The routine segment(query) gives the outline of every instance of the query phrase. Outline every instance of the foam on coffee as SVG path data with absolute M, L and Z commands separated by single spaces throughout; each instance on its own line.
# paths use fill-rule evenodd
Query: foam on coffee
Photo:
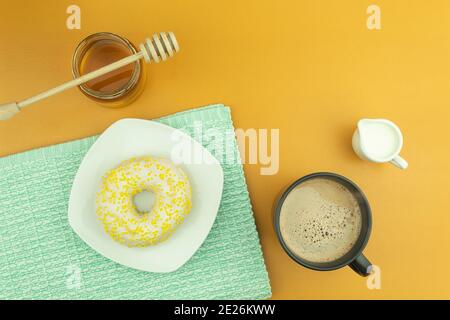
M 321 263 L 334 261 L 342 257 L 351 250 L 358 238 L 361 230 L 361 212 L 357 200 L 349 190 L 339 183 L 325 178 L 313 178 L 302 183 L 290 192 L 283 203 L 280 213 L 280 229 L 282 238 L 289 249 L 299 257 L 310 262 Z

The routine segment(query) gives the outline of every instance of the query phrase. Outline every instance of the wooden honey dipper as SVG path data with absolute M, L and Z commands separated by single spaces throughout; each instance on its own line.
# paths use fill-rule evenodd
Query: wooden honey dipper
M 142 58 L 148 63 L 152 62 L 157 63 L 164 61 L 171 57 L 179 51 L 179 46 L 175 36 L 172 32 L 162 32 L 158 34 L 154 34 L 152 38 L 147 38 L 144 43 L 140 44 L 140 51 L 136 53 L 86 74 L 48 90 L 26 99 L 18 102 L 14 102 L 0 105 L 0 120 L 6 120 L 12 117 L 19 112 L 25 107 L 31 104 L 39 101 L 71 88 L 78 86 L 98 77 L 120 68 L 124 66 L 135 62 Z

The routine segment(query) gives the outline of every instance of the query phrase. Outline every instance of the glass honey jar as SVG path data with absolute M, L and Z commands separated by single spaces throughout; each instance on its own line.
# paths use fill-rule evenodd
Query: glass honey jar
M 144 63 L 142 59 L 131 64 L 127 65 L 80 85 L 79 88 L 84 95 L 104 106 L 113 108 L 126 106 L 132 102 L 142 93 L 146 79 Z M 118 35 L 107 32 L 99 32 L 91 35 L 82 40 L 76 48 L 72 58 L 72 73 L 74 78 L 76 78 L 138 52 L 135 46 L 128 40 Z

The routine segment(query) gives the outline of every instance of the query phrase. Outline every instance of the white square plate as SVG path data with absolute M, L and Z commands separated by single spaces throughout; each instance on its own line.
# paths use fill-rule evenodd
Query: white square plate
M 90 148 L 82 161 L 74 180 L 70 196 L 68 214 L 70 225 L 82 240 L 99 253 L 116 262 L 129 267 L 150 272 L 172 272 L 179 268 L 191 258 L 206 238 L 215 220 L 221 199 L 223 187 L 223 171 L 219 163 L 203 146 L 181 131 L 157 122 L 138 119 L 124 119 L 116 122 L 107 129 Z M 123 161 L 136 156 L 151 155 L 157 157 L 162 157 L 173 160 L 174 148 L 180 150 L 180 137 L 184 143 L 189 142 L 192 154 L 202 154 L 204 161 L 185 161 L 179 164 L 188 176 L 192 189 L 192 208 L 190 213 L 167 240 L 155 245 L 143 248 L 130 248 L 115 241 L 106 233 L 96 215 L 95 208 L 95 198 L 103 176 L 107 171 L 116 167 Z

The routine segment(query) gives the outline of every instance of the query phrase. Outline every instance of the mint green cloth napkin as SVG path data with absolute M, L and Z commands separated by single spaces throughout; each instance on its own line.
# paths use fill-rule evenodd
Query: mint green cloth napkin
M 224 176 L 224 191 L 218 215 L 210 234 L 195 255 L 182 267 L 176 271 L 168 274 L 147 273 L 122 266 L 105 258 L 86 245 L 70 228 L 67 215 L 68 201 L 73 179 L 83 157 L 97 137 L 90 137 L 0 158 L 0 299 L 264 299 L 272 295 L 241 164 L 223 164 Z M 214 128 L 222 132 L 234 132 L 229 108 L 222 105 L 213 105 L 176 114 L 156 120 L 162 123 L 183 130 L 196 138 L 196 124 L 201 123 L 204 136 L 208 128 Z M 227 143 L 228 151 L 238 154 L 236 142 L 232 137 L 232 144 Z M 214 154 L 216 148 L 203 144 Z

